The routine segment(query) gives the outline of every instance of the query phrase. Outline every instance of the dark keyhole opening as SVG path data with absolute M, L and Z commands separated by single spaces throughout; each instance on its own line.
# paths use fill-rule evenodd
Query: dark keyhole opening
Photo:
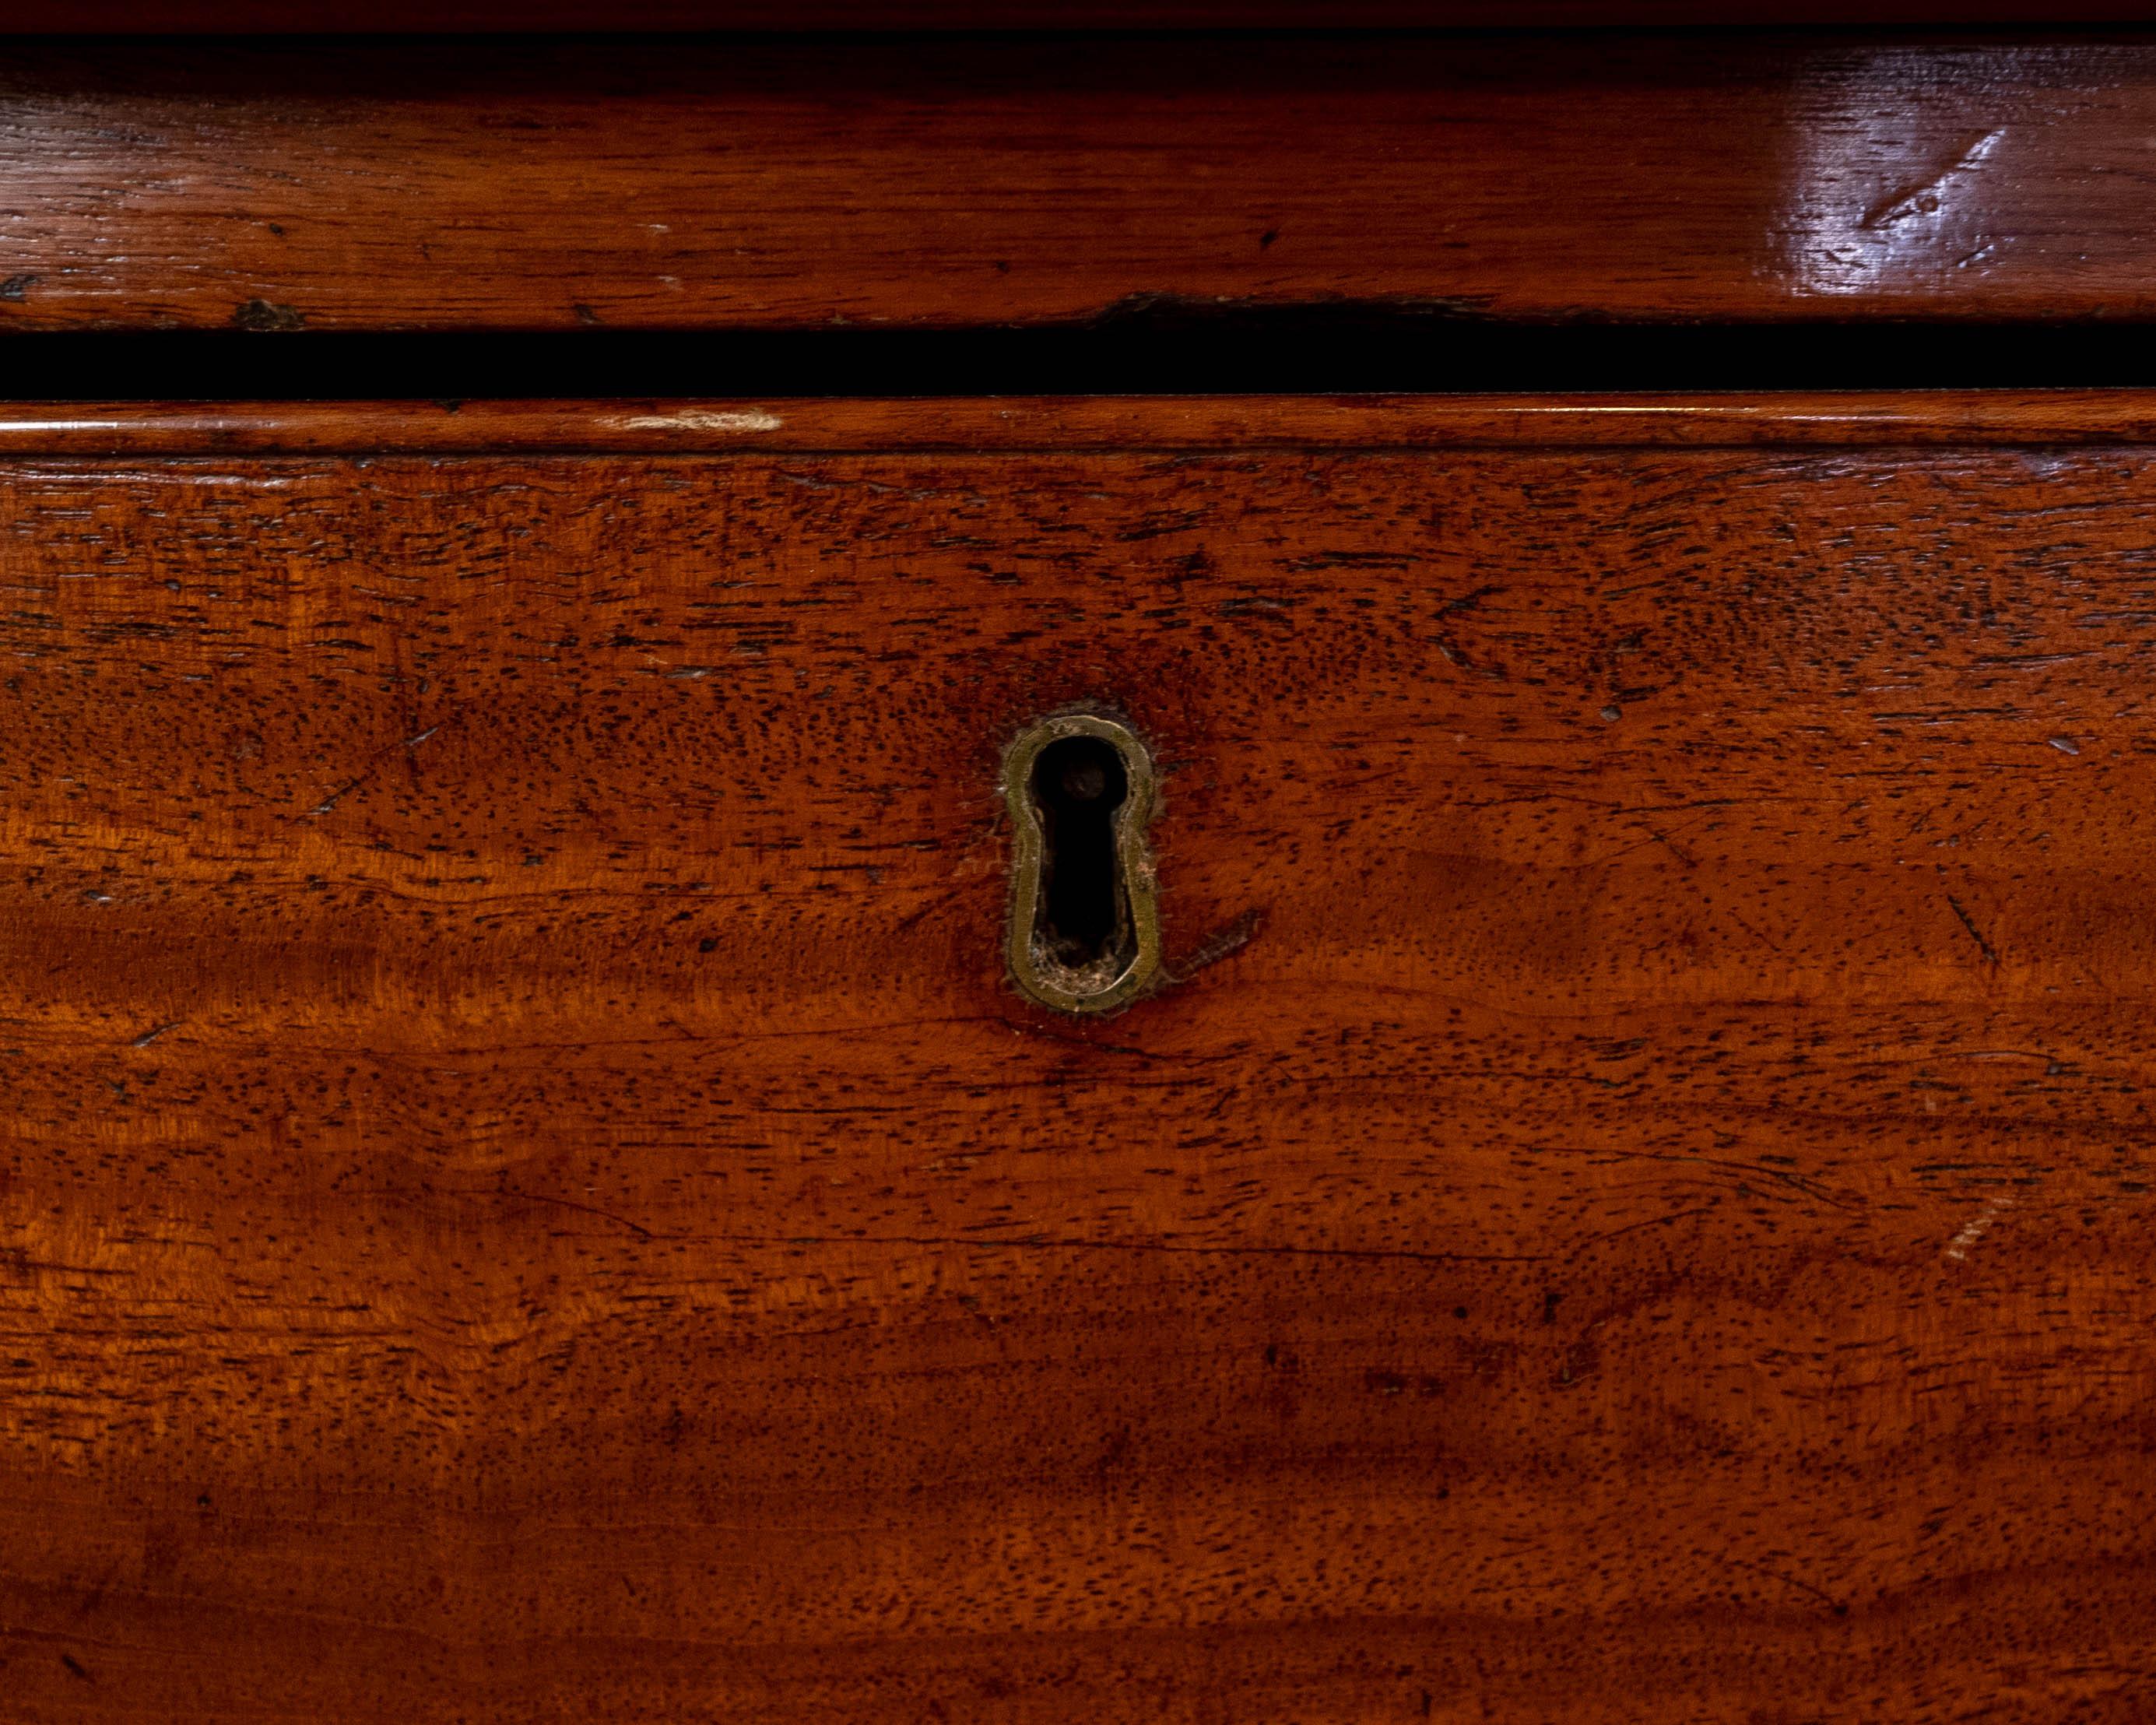
M 1116 811 L 1127 798 L 1128 776 L 1119 750 L 1099 737 L 1080 736 L 1060 739 L 1040 751 L 1033 775 L 1033 793 L 1041 816 L 1044 846 L 1038 947 L 1053 961 L 1075 972 L 1129 960 L 1132 936 L 1127 898 L 1116 846 Z

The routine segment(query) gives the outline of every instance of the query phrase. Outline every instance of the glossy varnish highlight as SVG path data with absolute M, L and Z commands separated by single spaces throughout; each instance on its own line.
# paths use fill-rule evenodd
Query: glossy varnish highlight
M 2143 446 L 1414 448 L 1445 407 L 1371 408 L 1364 447 L 742 453 L 9 456 L 0 473 L 0 1517 L 9 1704 L 17 1718 L 1259 1720 L 2146 1718 L 2152 1658 L 2151 864 L 2149 463 Z M 1024 721 L 1081 701 L 1112 703 L 1155 744 L 1164 786 L 1154 841 L 1173 988 L 1095 1024 L 1042 1013 L 1007 983 L 998 750 Z
M 18 329 L 476 330 L 944 328 L 1240 316 L 1295 307 L 1357 321 L 1458 317 L 1734 321 L 2156 316 L 2148 236 L 2156 227 L 2156 47 L 2140 37 L 1935 39 L 1646 34 L 551 42 L 18 44 L 0 69 L 0 326 Z

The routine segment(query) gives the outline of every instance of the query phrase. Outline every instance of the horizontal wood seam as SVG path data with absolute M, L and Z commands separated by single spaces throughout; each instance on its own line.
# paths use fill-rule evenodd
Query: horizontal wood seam
M 388 402 L 143 405 L 18 404 L 0 408 L 0 455 L 13 459 L 309 455 L 549 456 L 832 454 L 875 449 L 1019 454 L 1050 451 L 1183 454 L 1529 448 L 1707 448 L 1912 449 L 1946 445 L 2141 445 L 2156 440 L 2156 391 L 1952 392 L 1726 397 L 1210 397 L 819 400 L 800 402 L 471 402 L 451 410 L 434 403 Z

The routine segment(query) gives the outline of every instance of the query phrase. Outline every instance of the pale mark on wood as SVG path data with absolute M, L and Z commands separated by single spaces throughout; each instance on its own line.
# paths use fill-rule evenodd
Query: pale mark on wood
M 1994 1198 L 1987 1201 L 1980 1213 L 1956 1233 L 1945 1249 L 1945 1256 L 1958 1261 L 1964 1260 L 1969 1249 L 1974 1245 L 2005 1212 L 2013 1207 L 2015 1200 L 2010 1194 Z
M 623 430 L 675 430 L 732 433 L 768 433 L 783 429 L 783 419 L 765 410 L 731 410 L 685 409 L 666 414 L 629 416 L 618 422 Z
M 1209 937 L 1193 953 L 1180 970 L 1167 978 L 1168 982 L 1176 985 L 1190 980 L 1199 971 L 1229 957 L 1248 945 L 1263 924 L 1260 913 L 1254 910 L 1245 911 L 1226 927 Z
M 1954 178 L 1983 165 L 2005 135 L 2003 126 L 1977 136 L 1964 145 L 1948 163 L 1925 179 L 1880 202 L 1866 211 L 1858 224 L 1863 231 L 1885 230 L 1915 217 L 1934 214 L 1943 207 L 1948 186 Z

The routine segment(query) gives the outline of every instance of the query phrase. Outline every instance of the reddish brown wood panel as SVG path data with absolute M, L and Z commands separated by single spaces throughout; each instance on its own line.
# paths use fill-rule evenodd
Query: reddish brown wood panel
M 2156 1707 L 2156 1285 L 2149 1279 L 2151 1031 L 2156 482 L 2145 448 L 1563 448 L 37 458 L 18 446 L 0 467 L 0 1527 L 11 1717 L 815 1721 L 2134 1720 Z M 1053 1019 L 1005 986 L 997 750 L 1021 721 L 1070 701 L 1111 703 L 1153 740 L 1167 775 L 1155 840 L 1175 986 L 1107 1023 Z
M 495 329 L 926 326 L 1050 323 L 1152 309 L 1328 305 L 1350 311 L 1642 319 L 2156 316 L 2156 44 L 2069 37 L 2041 42 L 1651 36 L 596 43 L 21 45 L 0 69 L 0 319 L 11 328 Z

